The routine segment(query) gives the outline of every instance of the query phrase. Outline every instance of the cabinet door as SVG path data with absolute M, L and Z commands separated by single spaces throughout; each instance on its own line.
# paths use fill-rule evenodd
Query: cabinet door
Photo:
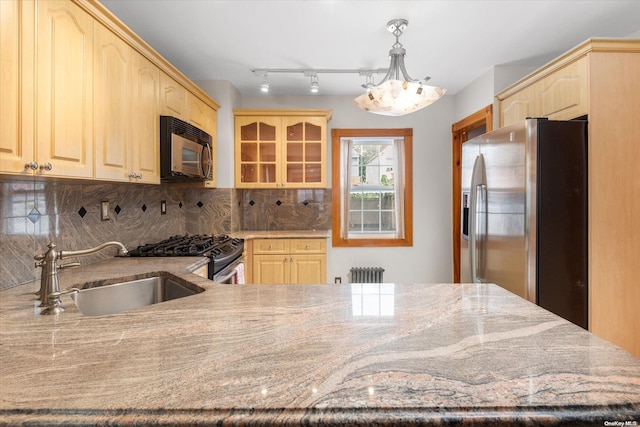
M 134 53 L 133 64 L 132 117 L 133 117 L 131 153 L 131 172 L 139 175 L 138 182 L 149 183 L 160 183 L 159 158 L 159 92 L 160 86 L 159 79 L 160 73 L 158 68 L 140 54 Z
M 527 87 L 512 95 L 500 102 L 500 126 L 503 127 L 523 120 L 529 117 L 535 117 L 535 113 L 534 98 L 531 87 Z
M 132 95 L 132 49 L 111 31 L 102 25 L 96 24 L 94 50 L 95 57 L 94 68 L 94 83 L 95 157 L 96 165 L 95 174 L 96 178 L 122 181 L 127 180 L 131 170 L 130 147 L 132 143 L 131 134 L 133 128 L 131 99 Z
M 253 281 L 257 284 L 284 284 L 289 283 L 290 264 L 288 255 L 253 255 Z
M 587 114 L 587 58 L 586 56 L 556 71 L 543 79 L 539 87 L 540 91 L 539 95 L 541 107 L 540 116 L 555 120 L 566 120 L 576 118 Z
M 279 161 L 280 139 L 280 117 L 235 117 L 235 124 L 235 182 L 237 188 L 274 188 L 279 184 L 280 168 Z
M 186 115 L 187 119 L 186 121 L 210 134 L 212 133 L 211 124 L 212 120 L 211 117 L 213 110 L 197 97 L 188 92 L 186 94 Z
M 42 172 L 48 175 L 89 178 L 93 176 L 93 18 L 69 1 L 52 0 L 37 2 L 37 34 L 36 109 L 36 134 L 37 160 L 41 166 L 47 163 L 51 164 L 53 170 Z
M 311 188 L 318 187 L 322 188 L 326 186 L 326 119 L 318 117 L 283 117 L 283 152 L 282 181 L 287 188 Z
M 326 283 L 326 255 L 322 254 L 317 254 L 315 255 L 292 255 L 290 258 L 290 283 L 301 284 L 321 284 Z
M 184 121 L 187 121 L 186 112 L 186 89 L 177 83 L 173 78 L 169 77 L 166 73 L 162 72 L 160 76 L 160 81 L 161 87 L 160 91 L 161 101 L 161 114 L 178 118 Z
M 33 18 L 33 3 L 16 0 L 0 1 L 0 153 L 0 172 L 15 174 L 33 174 L 31 170 L 25 168 L 25 163 L 35 161 L 32 130 L 28 128 L 33 125 L 23 116 L 23 112 L 28 112 L 33 104 L 33 99 L 21 99 L 21 93 L 30 93 L 27 89 L 20 86 L 29 81 L 28 73 L 33 71 L 33 55 L 26 54 L 33 51 L 33 27 L 26 28 L 30 22 L 29 16 Z M 20 52 L 25 52 L 23 57 Z M 22 65 L 21 60 L 25 61 Z

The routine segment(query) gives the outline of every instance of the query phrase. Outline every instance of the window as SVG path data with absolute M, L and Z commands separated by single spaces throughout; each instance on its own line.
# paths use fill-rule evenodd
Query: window
M 334 246 L 412 246 L 412 129 L 332 129 L 332 196 L 333 200 L 332 223 L 332 238 Z

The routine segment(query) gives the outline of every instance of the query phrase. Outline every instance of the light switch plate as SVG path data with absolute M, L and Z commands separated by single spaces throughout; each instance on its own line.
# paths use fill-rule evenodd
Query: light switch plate
M 106 221 L 110 219 L 109 212 L 109 201 L 102 201 L 101 204 L 101 219 L 102 221 Z

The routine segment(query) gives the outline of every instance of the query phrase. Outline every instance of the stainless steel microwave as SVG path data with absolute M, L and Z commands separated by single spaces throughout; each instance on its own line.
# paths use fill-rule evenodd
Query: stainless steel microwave
M 177 118 L 169 116 L 160 116 L 160 154 L 161 180 L 167 182 L 203 181 L 209 179 L 212 174 L 212 138 L 209 134 L 198 128 Z

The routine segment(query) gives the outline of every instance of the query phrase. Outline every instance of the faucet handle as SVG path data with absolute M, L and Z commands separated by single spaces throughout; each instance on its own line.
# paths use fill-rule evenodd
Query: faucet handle
M 77 267 L 81 266 L 82 265 L 78 262 L 71 262 L 73 263 L 69 263 L 57 266 L 58 270 L 62 270 L 63 269 Z

